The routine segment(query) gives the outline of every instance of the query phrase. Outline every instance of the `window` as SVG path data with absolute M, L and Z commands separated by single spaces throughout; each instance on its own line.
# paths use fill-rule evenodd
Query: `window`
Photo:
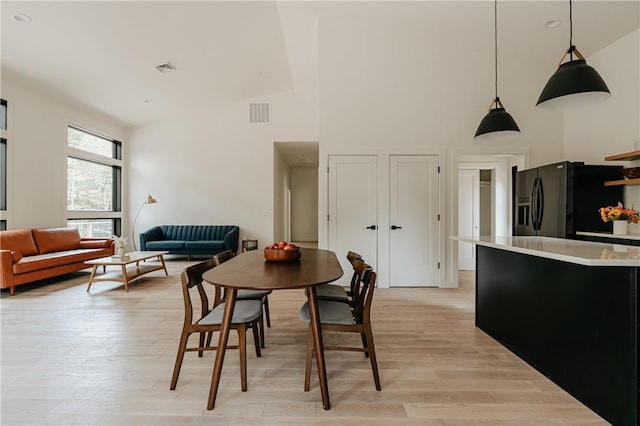
M 67 225 L 78 229 L 82 237 L 108 237 L 121 234 L 121 224 L 122 220 L 121 207 L 122 172 L 121 143 L 79 128 L 74 126 L 68 126 L 67 187 Z
M 0 211 L 7 211 L 7 147 L 7 142 L 5 138 L 0 138 Z
M 3 99 L 0 99 L 0 129 L 5 130 L 7 130 L 7 101 Z
M 8 106 L 6 100 L 0 98 L 0 131 L 2 136 L 0 138 L 0 217 L 0 230 L 7 230 L 7 198 L 8 184 L 7 180 L 8 176 L 7 137 L 8 137 L 7 126 L 7 120 Z

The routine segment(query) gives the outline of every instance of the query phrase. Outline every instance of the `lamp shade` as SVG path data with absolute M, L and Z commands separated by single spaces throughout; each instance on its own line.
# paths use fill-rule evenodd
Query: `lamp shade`
M 536 105 L 539 108 L 551 110 L 562 110 L 574 107 L 596 103 L 608 99 L 611 95 L 607 85 L 595 69 L 588 65 L 584 59 L 578 59 L 561 64 L 544 87 Z
M 473 139 L 479 140 L 502 139 L 510 137 L 519 134 L 520 130 L 512 116 L 502 107 L 491 108 L 482 120 Z

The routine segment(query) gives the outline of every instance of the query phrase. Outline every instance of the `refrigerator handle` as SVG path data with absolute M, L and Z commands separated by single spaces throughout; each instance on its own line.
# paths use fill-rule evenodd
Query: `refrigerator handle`
M 537 230 L 537 191 L 538 179 L 537 176 L 534 180 L 531 193 L 530 201 L 531 205 L 530 212 L 532 226 L 534 231 Z
M 538 230 L 540 230 L 543 218 L 544 208 L 544 192 L 542 180 L 541 178 L 537 178 L 539 179 L 538 186 L 538 192 L 537 213 L 538 217 L 537 220 L 538 226 Z

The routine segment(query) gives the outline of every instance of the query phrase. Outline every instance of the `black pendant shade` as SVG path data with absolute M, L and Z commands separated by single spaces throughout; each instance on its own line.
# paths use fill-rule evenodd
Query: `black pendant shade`
M 608 99 L 611 95 L 607 85 L 595 69 L 588 65 L 584 59 L 579 59 L 561 64 L 557 70 L 551 77 L 545 86 L 537 102 L 537 106 L 553 110 L 574 106 L 592 103 Z
M 474 139 L 477 140 L 502 139 L 518 134 L 520 130 L 514 119 L 505 109 L 498 95 L 498 46 L 497 23 L 497 0 L 494 0 L 494 57 L 495 65 L 494 69 L 495 73 L 495 96 L 489 106 L 488 112 L 482 120 L 475 134 Z
M 476 139 L 500 138 L 512 136 L 520 132 L 519 128 L 512 116 L 502 107 L 497 107 L 490 110 L 482 120 L 478 128 L 474 137 Z
M 560 60 L 556 71 L 551 77 L 543 89 L 536 106 L 543 109 L 556 110 L 562 110 L 595 103 L 608 99 L 611 95 L 607 86 L 596 70 L 587 64 L 585 58 L 577 49 L 573 43 L 573 36 L 572 1 L 569 0 L 569 47 Z M 563 63 L 562 62 L 568 54 L 570 61 Z

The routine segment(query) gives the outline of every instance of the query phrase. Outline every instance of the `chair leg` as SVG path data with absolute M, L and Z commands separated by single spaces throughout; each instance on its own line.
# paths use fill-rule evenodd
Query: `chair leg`
M 205 335 L 208 333 L 204 332 L 200 332 L 199 335 L 199 346 L 200 350 L 198 352 L 198 357 L 202 357 L 204 351 L 201 349 L 204 347 L 205 343 Z
M 255 321 L 254 320 L 251 324 L 254 341 L 256 355 L 257 357 L 261 357 L 261 350 L 260 346 L 261 346 L 260 342 L 259 331 L 260 327 L 259 320 Z
M 361 338 L 364 350 L 365 349 L 369 348 L 368 347 L 367 343 L 366 334 L 364 333 L 360 333 Z M 369 353 L 367 349 L 364 353 L 365 357 L 369 357 Z
M 238 335 L 238 343 L 240 355 L 240 362 L 241 384 L 241 389 L 244 393 L 247 389 L 247 376 L 246 353 L 246 324 L 242 324 L 237 327 Z
M 266 321 L 267 327 L 271 328 L 270 315 L 269 306 L 268 295 L 266 295 L 265 294 L 263 303 L 264 307 L 264 314 L 266 318 Z
M 310 324 L 308 332 L 308 340 L 306 358 L 305 371 L 305 375 L 304 392 L 309 391 L 310 383 L 310 378 L 312 365 L 312 361 L 314 349 L 313 335 Z
M 266 343 L 265 342 L 265 338 L 264 321 L 262 315 L 257 321 L 259 326 L 259 330 L 260 344 L 262 348 L 265 348 Z
M 365 331 L 369 356 L 373 373 L 376 390 L 380 391 L 381 387 L 376 357 L 373 336 L 371 328 L 369 324 L 365 324 Z
M 180 371 L 184 356 L 186 348 L 189 334 L 185 328 L 181 335 L 173 373 L 170 386 L 170 390 L 175 390 Z
M 207 331 L 206 347 L 211 347 L 211 344 L 213 333 L 212 331 L 208 332 Z

